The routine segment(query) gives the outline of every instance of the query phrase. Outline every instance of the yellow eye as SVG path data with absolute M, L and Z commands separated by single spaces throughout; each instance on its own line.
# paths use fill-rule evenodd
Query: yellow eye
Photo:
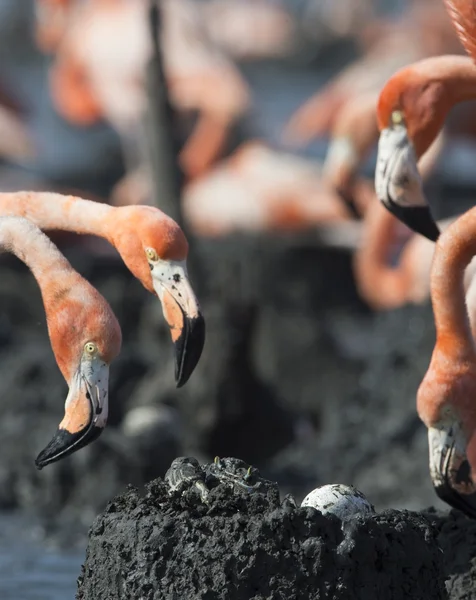
M 392 123 L 395 125 L 401 124 L 404 120 L 403 114 L 402 112 L 397 110 L 392 112 L 391 119 Z
M 89 342 L 85 344 L 84 348 L 85 352 L 92 355 L 93 354 L 97 351 L 97 349 L 96 345 L 92 342 Z
M 146 254 L 148 259 L 149 260 L 154 262 L 158 260 L 158 255 L 155 249 L 151 248 L 146 248 L 145 251 Z

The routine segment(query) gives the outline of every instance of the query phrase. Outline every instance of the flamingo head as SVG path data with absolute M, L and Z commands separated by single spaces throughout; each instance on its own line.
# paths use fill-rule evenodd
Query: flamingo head
M 70 280 L 55 281 L 44 296 L 48 327 L 52 347 L 59 367 L 69 385 L 69 390 L 65 404 L 65 415 L 52 439 L 36 459 L 36 467 L 40 469 L 69 455 L 97 439 L 106 426 L 108 414 L 108 397 L 109 365 L 120 352 L 121 344 L 121 329 L 116 317 L 106 301 L 95 289 L 75 273 Z
M 183 232 L 176 222 L 157 209 L 149 206 L 127 206 L 116 208 L 115 216 L 111 221 L 110 238 L 127 266 L 146 288 L 160 299 L 164 316 L 170 330 L 175 349 L 175 376 L 177 387 L 183 386 L 188 380 L 199 361 L 205 341 L 205 324 L 198 300 L 191 286 L 187 270 L 188 243 Z
M 436 138 L 443 125 L 447 112 L 447 105 L 444 87 L 437 79 L 422 78 L 416 67 L 408 67 L 399 71 L 385 85 L 379 97 L 377 108 L 377 117 L 380 133 L 375 181 L 377 195 L 386 208 L 411 229 L 433 241 L 438 239 L 440 232 L 432 215 L 423 190 L 423 186 L 417 163 Z
M 428 428 L 430 473 L 436 493 L 446 503 L 471 517 L 476 518 L 476 411 L 473 406 L 476 389 L 476 374 L 469 364 L 459 363 L 458 371 L 450 378 L 442 367 L 448 364 L 447 356 L 436 349 L 429 369 L 419 389 L 417 397 L 417 406 L 419 415 Z
M 356 175 L 359 167 L 366 157 L 379 136 L 375 112 L 378 96 L 374 91 L 361 94 L 349 100 L 338 110 L 334 120 L 330 142 L 324 165 L 324 176 L 331 186 L 342 191 L 349 191 Z

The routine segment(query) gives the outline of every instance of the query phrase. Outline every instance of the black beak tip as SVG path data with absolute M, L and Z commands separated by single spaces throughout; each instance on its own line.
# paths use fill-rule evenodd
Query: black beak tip
M 476 493 L 468 494 L 461 494 L 452 488 L 449 483 L 446 483 L 433 486 L 438 497 L 444 502 L 453 508 L 459 510 L 467 516 L 473 519 L 476 519 Z
M 431 241 L 436 242 L 441 233 L 431 213 L 429 206 L 401 206 L 390 199 L 383 202 L 384 206 L 398 219 L 413 231 L 425 237 Z
M 175 355 L 176 359 L 175 368 L 175 373 L 176 387 L 179 388 L 185 385 L 192 374 L 200 359 L 203 349 L 205 341 L 205 320 L 200 313 L 197 317 L 191 318 L 187 318 L 184 314 L 184 327 L 180 336 L 175 343 Z
M 38 470 L 42 470 L 47 465 L 58 461 L 84 447 L 92 442 L 99 437 L 104 428 L 91 425 L 76 433 L 71 433 L 65 429 L 59 428 L 47 446 L 40 452 L 35 461 L 35 464 Z

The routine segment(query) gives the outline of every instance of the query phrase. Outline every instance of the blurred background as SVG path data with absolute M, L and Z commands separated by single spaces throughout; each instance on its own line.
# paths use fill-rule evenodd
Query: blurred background
M 189 272 L 207 323 L 207 339 L 202 359 L 187 385 L 178 391 L 173 384 L 173 351 L 159 303 L 136 281 L 105 241 L 61 232 L 51 236 L 72 263 L 108 299 L 123 328 L 123 352 L 111 367 L 110 424 L 96 443 L 38 473 L 33 463 L 60 421 L 67 389 L 50 349 L 39 289 L 25 266 L 9 255 L 0 256 L 0 590 L 3 600 L 72 598 L 90 524 L 111 498 L 129 483 L 139 486 L 164 473 L 175 456 L 190 454 L 205 462 L 217 455 L 243 458 L 300 500 L 317 485 L 337 482 L 357 485 L 379 509 L 441 506 L 432 489 L 428 469 L 426 430 L 415 412 L 415 394 L 428 365 L 434 341 L 428 282 L 432 246 L 399 225 L 377 204 L 372 185 L 377 140 L 375 106 L 380 88 L 397 69 L 425 56 L 463 53 L 441 2 L 359 0 L 160 0 L 158 22 L 148 0 L 0 0 L 0 191 L 46 190 L 75 195 L 112 205 L 149 204 L 159 207 L 183 225 L 190 242 Z M 467 103 L 454 110 L 424 164 L 425 187 L 438 218 L 452 217 L 471 205 L 475 189 L 475 103 Z M 418 280 L 408 282 L 405 263 L 421 264 Z

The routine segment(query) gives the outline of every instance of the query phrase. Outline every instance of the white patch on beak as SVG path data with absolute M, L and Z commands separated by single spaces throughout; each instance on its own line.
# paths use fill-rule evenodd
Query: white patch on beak
M 463 495 L 467 495 L 476 492 L 476 487 L 473 481 L 459 477 L 459 473 L 462 466 L 467 460 L 466 453 L 467 441 L 460 424 L 456 418 L 443 421 L 435 426 L 428 429 L 430 474 L 435 487 L 449 485 L 456 492 Z
M 80 366 L 73 378 L 68 395 L 65 402 L 65 410 L 72 399 L 76 398 L 82 389 L 86 394 L 91 405 L 92 415 L 92 426 L 105 428 L 107 423 L 108 413 L 109 366 L 98 356 L 91 357 L 83 356 L 81 360 Z
M 186 261 L 159 260 L 152 264 L 151 274 L 154 288 L 160 300 L 163 301 L 164 291 L 166 290 L 183 310 L 187 318 L 194 318 L 199 316 L 200 310 L 198 301 L 189 282 Z
M 408 137 L 406 127 L 402 125 L 396 125 L 382 131 L 379 138 L 377 162 L 375 176 L 375 187 L 378 198 L 386 207 L 392 202 L 402 207 L 408 207 L 427 206 L 428 204 L 424 194 L 422 180 L 418 169 L 416 155 L 412 144 Z

